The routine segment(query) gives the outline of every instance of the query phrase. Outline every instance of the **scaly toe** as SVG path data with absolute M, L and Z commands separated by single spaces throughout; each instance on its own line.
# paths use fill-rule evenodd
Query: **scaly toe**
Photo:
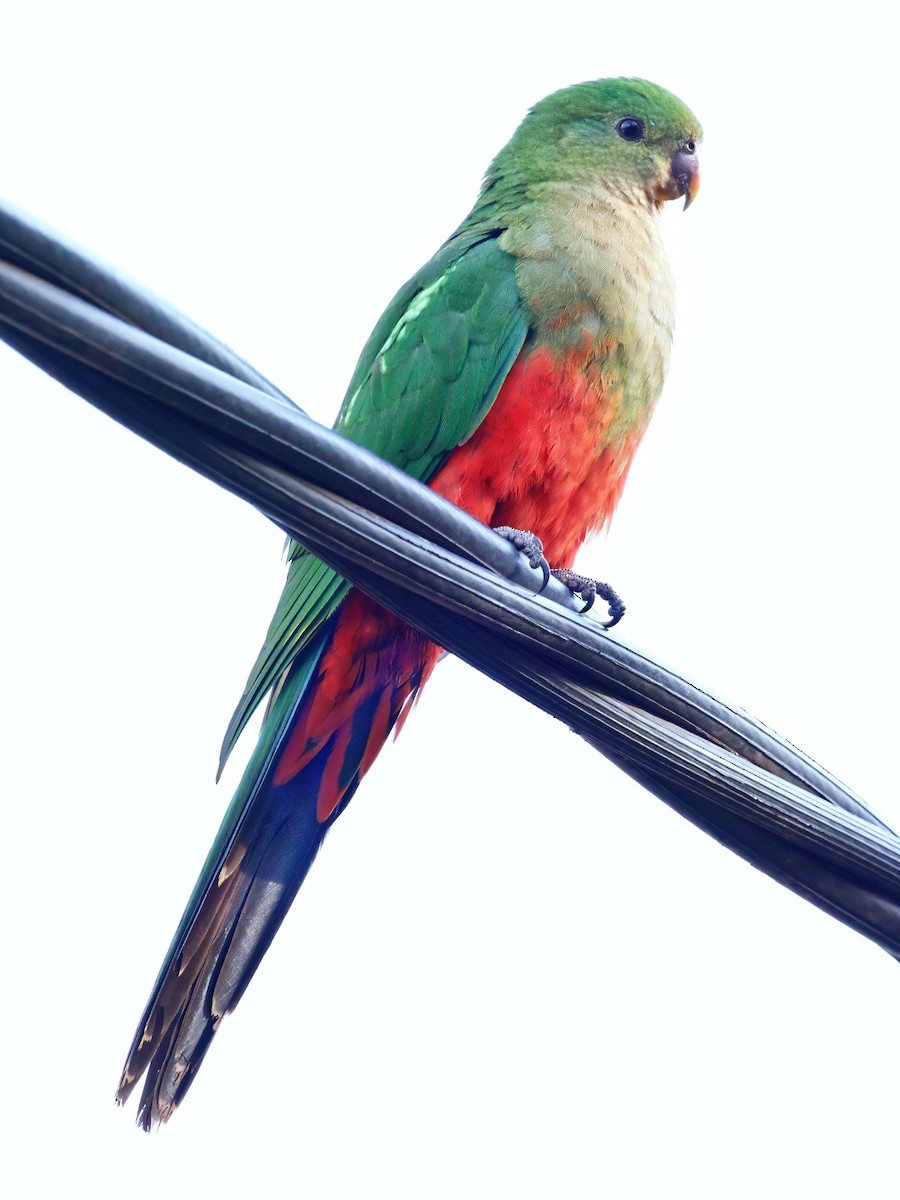
M 596 597 L 599 596 L 608 604 L 609 620 L 603 623 L 605 628 L 610 629 L 619 622 L 626 611 L 624 603 L 611 586 L 580 574 L 568 568 L 551 570 L 551 574 L 574 594 L 585 601 L 585 606 L 581 611 L 585 614 L 593 605 Z
M 541 591 L 546 587 L 551 573 L 549 565 L 543 554 L 543 545 L 540 539 L 530 531 L 517 529 L 507 526 L 495 527 L 493 531 L 506 540 L 510 541 L 519 551 L 525 555 L 531 567 L 542 571 L 543 577 Z

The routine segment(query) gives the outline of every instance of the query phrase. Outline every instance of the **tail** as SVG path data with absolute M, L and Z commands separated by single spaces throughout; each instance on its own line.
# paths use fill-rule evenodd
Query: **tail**
M 183 1098 L 199 1068 L 223 1016 L 235 1008 L 292 903 L 331 824 L 339 817 L 398 719 L 402 719 L 436 657 L 406 628 L 378 611 L 380 634 L 375 643 L 360 641 L 359 608 L 370 604 L 354 594 L 312 647 L 294 664 L 272 702 L 259 742 L 212 847 L 165 960 L 129 1052 L 115 1099 L 123 1104 L 143 1074 L 147 1073 L 136 1121 L 146 1131 L 169 1118 Z

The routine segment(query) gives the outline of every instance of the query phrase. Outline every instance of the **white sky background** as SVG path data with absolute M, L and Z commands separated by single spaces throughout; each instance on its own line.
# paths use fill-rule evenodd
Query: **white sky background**
M 213 787 L 219 741 L 281 588 L 280 533 L 246 507 L 142 443 L 0 346 L 4 560 L 4 793 L 3 1173 L 16 1195 L 402 1197 L 896 1197 L 900 968 L 886 954 L 745 865 L 630 782 L 561 726 L 455 661 L 442 666 L 398 744 L 387 749 L 330 839 L 239 1011 L 226 1022 L 184 1106 L 160 1136 L 144 1138 L 111 1103 L 122 1057 L 238 772 Z M 568 82 L 637 73 L 671 87 L 704 121 L 703 184 L 696 206 L 665 216 L 681 301 L 671 378 L 609 538 L 584 552 L 582 568 L 614 582 L 630 608 L 621 634 L 759 715 L 900 823 L 896 778 L 896 340 L 898 257 L 895 41 L 870 2 L 829 17 L 817 6 L 761 3 L 714 19 L 707 5 L 558 3 L 538 11 L 462 1 L 439 11 L 388 1 L 365 13 L 333 5 L 311 17 L 282 4 L 193 4 L 36 6 L 5 21 L 0 190 L 11 200 L 156 290 L 236 348 L 315 416 L 331 422 L 365 336 L 397 286 L 425 261 L 469 208 L 485 166 L 532 102 Z

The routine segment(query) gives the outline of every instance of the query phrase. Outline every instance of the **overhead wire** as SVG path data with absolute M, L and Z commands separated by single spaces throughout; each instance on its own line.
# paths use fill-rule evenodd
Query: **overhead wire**
M 788 887 L 900 958 L 900 839 L 867 804 L 812 760 L 758 721 L 604 629 L 556 579 L 540 592 L 543 578 L 509 543 L 407 475 L 313 421 L 251 365 L 175 309 L 14 209 L 0 205 L 0 337 L 70 389 L 186 465 L 243 498 L 359 587 L 452 652 L 568 725 L 614 763 L 717 840 Z M 34 462 L 35 486 L 53 487 Z

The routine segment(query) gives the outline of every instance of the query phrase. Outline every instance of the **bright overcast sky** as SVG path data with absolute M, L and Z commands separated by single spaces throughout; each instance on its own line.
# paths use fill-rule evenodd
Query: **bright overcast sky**
M 125 1049 L 238 772 L 212 784 L 221 735 L 264 632 L 282 580 L 281 534 L 245 506 L 169 461 L 0 346 L 3 399 L 5 795 L 4 1173 L 17 1196 L 218 1196 L 555 1198 L 896 1197 L 900 968 L 886 954 L 745 865 L 631 783 L 561 726 L 455 661 L 442 665 L 398 743 L 384 753 L 330 839 L 239 1011 L 226 1021 L 184 1106 L 160 1136 L 144 1138 L 111 1103 Z M 897 382 L 889 351 L 896 342 L 898 257 L 895 39 L 866 0 L 831 17 L 822 6 L 761 3 L 740 9 L 690 3 L 504 5 L 331 5 L 158 3 L 138 7 L 35 4 L 4 22 L 2 190 L 6 197 L 162 294 L 241 352 L 317 418 L 332 420 L 362 343 L 387 300 L 465 215 L 485 166 L 532 102 L 568 82 L 636 73 L 671 87 L 705 124 L 701 196 L 686 216 L 674 205 L 664 221 L 680 290 L 679 328 L 668 386 L 609 537 L 583 553 L 582 567 L 613 582 L 629 604 L 621 635 L 759 715 L 900 824 L 896 777 Z

